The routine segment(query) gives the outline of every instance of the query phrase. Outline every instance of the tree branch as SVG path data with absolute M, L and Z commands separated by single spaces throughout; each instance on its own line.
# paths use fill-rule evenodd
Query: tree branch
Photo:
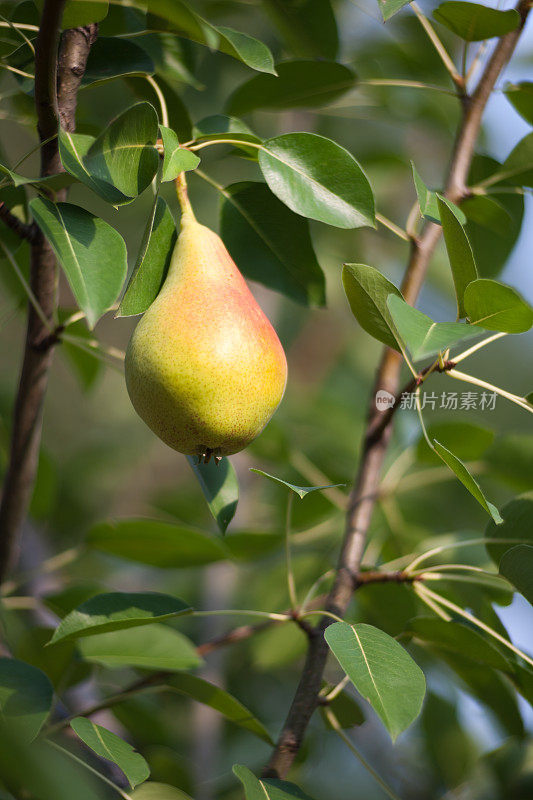
M 49 325 L 37 315 L 33 306 L 29 305 L 25 348 L 20 380 L 14 408 L 10 454 L 0 507 L 0 584 L 6 576 L 14 556 L 19 532 L 26 516 L 37 469 L 41 436 L 43 403 L 46 391 L 53 349 L 58 337 L 50 337 L 49 329 L 54 327 L 53 321 L 56 308 L 57 278 L 56 260 L 52 248 L 38 228 L 32 242 L 30 274 L 31 289 Z M 73 130 L 75 125 L 76 94 L 81 82 L 90 48 L 96 36 L 97 25 L 64 32 L 58 54 L 61 20 L 66 0 L 45 0 L 35 52 L 35 102 L 41 146 L 41 178 L 63 171 L 56 134 L 60 123 L 68 130 Z M 58 200 L 65 199 L 66 189 L 56 194 Z
M 21 220 L 9 210 L 2 200 L 0 203 L 0 218 L 7 227 L 9 228 L 22 239 L 32 242 L 35 238 L 36 233 L 33 225 L 25 223 Z
M 349 498 L 344 539 L 334 583 L 324 609 L 338 616 L 344 617 L 354 591 L 360 584 L 358 574 L 368 531 L 378 494 L 381 471 L 392 432 L 392 414 L 375 409 L 374 399 L 377 391 L 385 390 L 396 396 L 398 389 L 401 366 L 401 354 L 387 348 L 384 352 L 376 376 L 357 476 Z M 458 202 L 465 196 L 468 176 L 483 113 L 496 81 L 513 52 L 528 15 L 530 5 L 529 0 L 521 0 L 517 7 L 522 20 L 519 28 L 500 39 L 488 63 L 472 96 L 462 98 L 462 115 L 449 168 L 445 195 L 454 202 Z M 285 778 L 300 748 L 310 719 L 317 706 L 328 649 L 323 633 L 332 620 L 324 616 L 311 637 L 303 672 L 285 723 L 270 760 L 264 772 L 265 776 Z M 402 293 L 407 303 L 414 304 L 422 287 L 430 261 L 442 231 L 441 226 L 429 222 L 419 238 L 412 241 L 411 251 L 402 286 Z

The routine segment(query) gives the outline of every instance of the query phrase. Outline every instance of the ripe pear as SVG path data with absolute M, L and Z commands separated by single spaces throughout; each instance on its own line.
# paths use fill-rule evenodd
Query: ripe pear
M 172 257 L 168 274 L 160 293 L 137 324 L 127 349 L 125 367 L 127 390 L 135 410 L 152 431 L 171 448 L 206 461 L 213 455 L 217 463 L 220 457 L 238 452 L 258 436 L 273 415 L 283 397 L 287 378 L 287 364 L 283 348 L 274 329 L 257 303 L 219 236 L 196 220 L 188 203 L 181 217 L 181 230 Z

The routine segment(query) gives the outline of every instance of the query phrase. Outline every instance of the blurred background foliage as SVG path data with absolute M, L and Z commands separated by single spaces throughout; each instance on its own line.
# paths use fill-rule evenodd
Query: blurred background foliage
M 242 531 L 274 535 L 255 558 L 226 560 L 199 568 L 159 569 L 85 548 L 87 534 L 97 522 L 124 517 L 158 518 L 219 535 L 187 460 L 161 444 L 135 415 L 127 396 L 122 372 L 64 343 L 56 352 L 46 403 L 42 454 L 29 520 L 24 529 L 21 562 L 25 585 L 41 599 L 37 611 L 4 610 L 5 638 L 15 656 L 44 669 L 72 708 L 82 708 L 133 680 L 140 671 L 127 666 L 112 667 L 72 658 L 73 644 L 52 655 L 42 647 L 57 619 L 84 599 L 104 590 L 159 590 L 187 598 L 197 608 L 235 607 L 281 611 L 287 607 L 283 550 L 278 543 L 284 527 L 286 492 L 248 470 L 256 466 L 300 485 L 343 483 L 346 487 L 294 500 L 294 569 L 301 594 L 335 562 L 343 528 L 343 506 L 353 475 L 380 345 L 356 325 L 341 287 L 342 262 L 372 264 L 398 285 L 408 256 L 408 245 L 385 229 L 341 230 L 311 222 L 312 238 L 327 281 L 327 306 L 308 309 L 255 283 L 251 288 L 278 331 L 288 357 L 290 378 L 284 402 L 265 432 L 244 452 L 232 458 L 240 482 L 240 501 L 226 541 Z M 374 188 L 379 211 L 403 226 L 415 199 L 410 159 L 429 186 L 439 189 L 450 154 L 459 108 L 452 95 L 420 89 L 366 84 L 375 79 L 412 80 L 449 88 L 448 74 L 409 8 L 383 25 L 375 2 L 334 2 L 334 14 L 325 0 L 245 2 L 221 0 L 194 4 L 210 22 L 249 32 L 268 44 L 277 62 L 289 58 L 335 59 L 356 71 L 360 84 L 318 108 L 257 109 L 242 116 L 262 138 L 293 130 L 320 133 L 344 145 L 364 167 Z M 412 799 L 525 800 L 533 795 L 532 715 L 506 678 L 455 653 L 443 654 L 418 640 L 410 650 L 427 675 L 429 691 L 421 718 L 393 747 L 376 717 L 359 698 L 366 720 L 350 732 L 356 745 L 402 796 Z M 176 785 L 198 800 L 239 798 L 230 766 L 238 760 L 260 770 L 270 747 L 178 694 L 150 694 L 134 697 L 94 718 L 132 741 L 150 764 L 153 780 Z M 391 472 L 371 527 L 364 564 L 371 566 L 440 544 L 483 535 L 487 517 L 458 482 L 449 479 L 424 451 L 414 411 L 399 411 L 388 463 Z M 275 626 L 209 657 L 199 673 L 232 691 L 275 734 L 284 718 L 302 667 L 306 637 L 293 626 Z M 232 93 L 254 74 L 238 61 L 167 33 L 121 39 L 137 44 L 172 90 L 171 126 L 187 139 L 194 122 L 225 111 Z M 463 457 L 473 463 L 489 495 L 501 508 L 515 493 L 533 490 L 533 432 L 529 417 L 500 398 L 494 411 L 428 411 L 429 425 L 463 422 L 492 432 Z M 384 794 L 316 714 L 293 778 L 316 798 L 380 798 Z M 516 233 L 504 241 L 468 222 L 482 276 L 500 275 L 533 300 L 530 263 L 531 232 L 526 223 L 517 244 L 523 198 L 506 196 Z M 5 467 L 12 405 L 23 345 L 24 301 L 5 259 L 0 262 L 3 289 L 1 311 L 0 456 Z M 154 99 L 144 78 L 130 76 L 86 85 L 79 93 L 77 132 L 94 134 L 138 98 Z M 408 621 L 428 611 L 404 586 L 376 585 L 358 591 L 350 618 L 369 622 L 406 642 Z M 531 648 L 532 609 L 506 592 L 484 593 L 470 585 L 448 584 L 442 591 L 496 626 L 504 624 L 518 645 Z M 504 340 L 473 357 L 473 372 L 524 395 L 532 389 L 532 336 L 525 333 L 519 342 Z M 31 97 L 13 93 L 16 78 L 1 72 L 0 161 L 13 164 L 37 143 Z M 78 183 L 68 197 L 111 223 L 125 238 L 132 267 L 152 200 L 148 191 L 118 213 Z M 526 126 L 500 92 L 492 103 L 478 152 L 502 161 Z M 419 306 L 436 320 L 454 317 L 452 278 L 441 243 Z M 201 168 L 222 185 L 260 178 L 253 159 L 236 158 L 230 147 L 203 150 Z M 189 190 L 198 220 L 218 230 L 220 201 L 217 191 L 192 173 Z M 136 320 L 108 314 L 95 329 L 98 340 L 124 350 Z M 144 26 L 141 13 L 114 4 L 99 30 L 103 37 Z M 227 629 L 230 621 L 184 621 L 169 624 L 199 643 Z M 81 547 L 82 555 L 59 572 L 39 573 L 41 561 L 64 549 Z M 526 35 L 507 78 L 518 80 L 531 65 L 533 42 Z M 489 561 L 481 548 L 451 550 L 444 557 L 483 566 Z M 436 392 L 468 389 L 439 375 L 430 384 Z M 26 202 L 21 189 L 3 189 L 1 198 L 13 206 Z M 34 22 L 38 16 L 32 2 L 18 5 L 18 19 Z M 460 59 L 457 37 L 438 28 L 452 53 Z M 61 306 L 74 305 L 65 281 L 60 286 Z M 163 193 L 175 215 L 178 206 L 168 183 Z M 37 174 L 37 153 L 26 164 L 27 174 Z M 333 683 L 341 674 L 332 662 L 326 678 Z M 27 263 L 24 244 L 16 257 Z M 475 441 L 471 428 L 462 441 Z

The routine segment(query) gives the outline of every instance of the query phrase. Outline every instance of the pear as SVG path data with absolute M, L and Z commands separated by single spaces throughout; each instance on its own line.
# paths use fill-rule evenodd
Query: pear
M 217 463 L 220 457 L 238 452 L 258 436 L 275 412 L 283 397 L 287 378 L 287 364 L 283 348 L 274 329 L 257 303 L 219 236 L 196 220 L 188 203 L 181 217 L 181 230 L 172 257 L 168 274 L 160 293 L 137 324 L 127 349 L 125 367 L 127 389 L 132 403 L 139 416 L 160 439 L 175 450 L 208 461 L 213 455 Z

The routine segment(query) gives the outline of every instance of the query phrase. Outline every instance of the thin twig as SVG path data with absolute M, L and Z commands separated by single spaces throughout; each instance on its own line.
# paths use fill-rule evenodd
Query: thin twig
M 21 238 L 31 242 L 35 239 L 36 231 L 33 225 L 25 223 L 21 220 L 9 210 L 3 201 L 0 201 L 0 218 L 4 223 L 8 227 Z

